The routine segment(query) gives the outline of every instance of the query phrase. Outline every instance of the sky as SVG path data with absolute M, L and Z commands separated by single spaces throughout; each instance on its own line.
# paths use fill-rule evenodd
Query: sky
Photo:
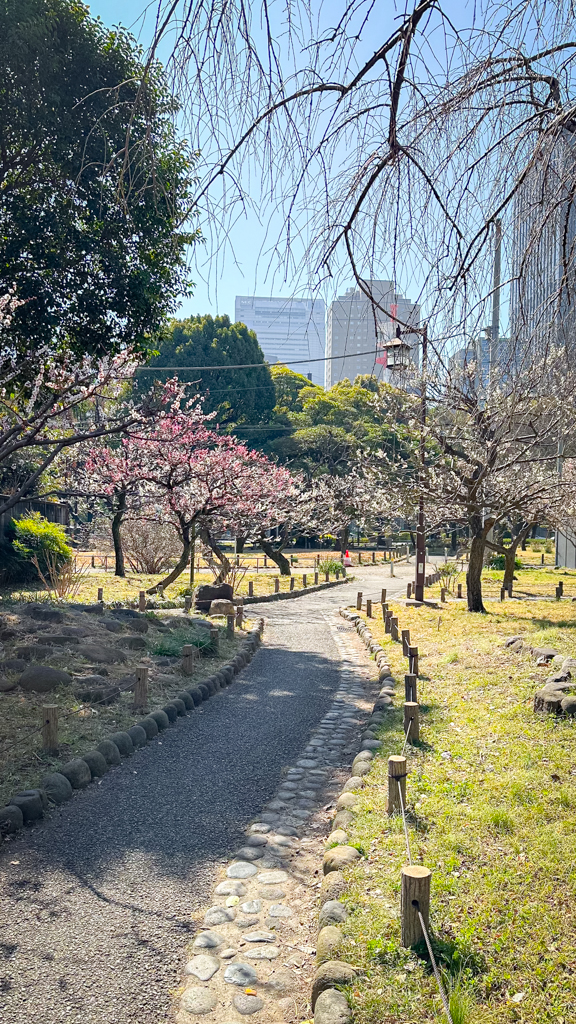
M 193 269 L 192 278 L 195 284 L 193 297 L 184 299 L 177 315 L 181 317 L 209 313 L 213 315 L 228 314 L 234 322 L 234 308 L 236 295 L 278 296 L 288 298 L 296 293 L 300 298 L 306 296 L 300 286 L 297 293 L 293 282 L 272 279 L 267 269 L 269 262 L 266 255 L 269 245 L 267 238 L 274 238 L 274 225 L 261 223 L 255 213 L 251 212 L 237 221 L 231 233 L 230 244 L 223 265 L 221 255 L 216 265 L 212 261 L 210 277 L 208 282 L 208 260 L 212 258 L 208 247 L 200 247 L 197 251 L 198 266 Z M 141 14 L 148 0 L 94 0 L 87 0 L 92 16 L 101 18 L 108 28 L 120 24 L 129 29 L 146 45 L 150 40 L 152 25 L 151 19 L 142 29 Z M 162 60 L 162 48 L 158 54 Z

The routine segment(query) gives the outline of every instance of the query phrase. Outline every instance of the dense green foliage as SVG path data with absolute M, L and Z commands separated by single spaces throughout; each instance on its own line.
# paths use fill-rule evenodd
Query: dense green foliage
M 189 371 L 178 369 L 177 374 L 180 380 L 196 383 L 198 392 L 206 394 L 204 407 L 208 412 L 217 411 L 220 424 L 256 424 L 269 418 L 275 404 L 275 392 L 273 380 L 254 332 L 241 323 L 232 324 L 227 314 L 214 318 L 209 315 L 200 315 L 171 323 L 169 331 L 160 343 L 158 353 L 149 363 L 151 370 L 139 371 L 138 378 L 146 384 L 155 379 L 165 380 L 175 374 L 169 371 L 152 371 L 155 366 L 167 367 L 230 366 L 259 363 L 263 365 L 244 370 Z
M 43 574 L 47 575 L 50 563 L 56 568 L 60 568 L 73 557 L 73 552 L 68 544 L 64 528 L 60 525 L 49 521 L 37 512 L 30 512 L 16 520 L 12 520 L 6 534 L 6 540 L 0 552 L 0 557 L 2 566 L 1 583 L 16 582 L 23 583 L 40 579 L 32 560 L 35 557 Z
M 143 345 L 150 332 L 157 331 L 185 286 L 185 244 L 192 236 L 181 232 L 190 184 L 191 164 L 185 149 L 175 142 L 173 127 L 174 106 L 156 65 L 144 76 L 142 57 L 130 36 L 120 30 L 110 31 L 89 16 L 86 6 L 76 0 L 0 0 L 0 289 L 1 295 L 14 286 L 19 299 L 25 300 L 15 315 L 7 337 L 20 355 L 43 345 L 66 344 L 80 352 L 107 353 L 123 343 Z

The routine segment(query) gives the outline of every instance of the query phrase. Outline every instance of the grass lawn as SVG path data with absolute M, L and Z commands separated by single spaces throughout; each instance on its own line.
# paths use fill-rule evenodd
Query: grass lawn
M 516 601 L 487 603 L 488 615 L 470 615 L 460 601 L 437 610 L 390 605 L 420 652 L 421 743 L 408 747 L 407 799 L 412 860 L 432 869 L 431 919 L 438 957 L 451 992 L 454 1024 L 493 1024 L 513 1021 L 534 1024 L 566 1024 L 574 1019 L 576 992 L 576 730 L 573 720 L 534 716 L 532 696 L 550 670 L 537 668 L 529 654 L 512 654 L 502 648 L 503 640 L 516 633 L 529 634 L 535 644 L 556 646 L 562 654 L 576 654 L 576 620 L 571 603 Z M 366 855 L 351 872 L 345 944 L 337 956 L 358 966 L 366 977 L 349 991 L 357 1024 L 418 1024 L 445 1019 L 428 962 L 400 945 L 399 901 L 401 868 L 406 862 L 406 845 L 400 818 L 387 818 L 387 755 L 402 752 L 403 675 L 407 669 L 400 644 L 390 642 L 379 617 L 369 624 L 388 653 L 399 690 L 397 698 L 378 734 L 383 746 L 368 778 L 348 837 Z

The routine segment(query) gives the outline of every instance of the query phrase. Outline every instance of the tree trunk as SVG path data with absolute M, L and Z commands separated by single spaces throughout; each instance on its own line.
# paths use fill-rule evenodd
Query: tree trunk
M 289 559 L 283 554 L 281 548 L 275 549 L 269 539 L 260 536 L 259 545 L 266 556 L 270 558 L 279 567 L 281 575 L 290 576 L 291 571 Z
M 122 578 L 125 578 L 125 565 L 121 534 L 121 526 L 126 510 L 126 496 L 123 492 L 119 495 L 117 508 L 113 517 L 111 525 L 112 534 L 115 557 L 115 575 Z
M 232 569 L 232 565 L 207 528 L 200 529 L 200 536 L 203 543 L 214 555 L 220 564 L 220 568 L 214 581 L 214 585 L 218 586 L 222 584 Z
M 503 582 L 503 586 L 508 592 L 511 597 L 512 594 L 517 546 L 516 542 L 510 547 L 505 549 L 504 553 L 505 557 L 505 566 Z
M 238 535 L 236 539 L 236 553 L 241 554 L 243 553 L 246 540 L 246 536 Z
M 470 546 L 470 554 L 468 571 L 466 579 L 468 611 L 484 613 L 485 609 L 483 604 L 481 575 L 483 569 L 485 542 L 484 531 L 480 522 L 478 528 L 474 529 Z
M 349 527 L 348 526 L 341 528 L 340 535 L 340 549 L 342 557 L 343 558 L 348 547 L 349 535 Z
M 176 566 L 162 582 L 148 589 L 147 593 L 156 593 L 159 586 L 164 589 L 177 579 L 186 569 L 189 565 L 189 561 L 192 548 L 191 533 L 191 527 L 189 524 L 183 525 L 181 522 L 179 533 L 182 546 L 182 553 Z
M 457 530 L 453 530 L 451 534 L 451 547 L 452 551 L 457 552 L 458 546 L 458 535 Z

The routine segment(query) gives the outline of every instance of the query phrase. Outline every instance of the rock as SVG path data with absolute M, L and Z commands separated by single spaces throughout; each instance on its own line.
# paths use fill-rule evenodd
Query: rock
M 259 834 L 254 834 L 249 836 L 247 840 L 246 845 L 250 847 L 259 847 L 266 846 L 268 841 L 265 835 Z
M 127 734 L 130 738 L 135 749 L 145 746 L 148 738 L 146 730 L 141 725 L 134 725 L 128 730 Z
M 258 978 L 256 970 L 250 965 L 238 962 L 228 966 L 224 973 L 224 979 L 227 983 L 245 987 L 249 987 L 253 985 L 257 982 Z
M 257 881 L 262 885 L 279 885 L 288 881 L 288 874 L 282 870 L 273 870 L 271 871 L 261 872 L 258 876 Z M 256 869 L 253 865 L 249 865 L 254 868 L 254 873 Z
M 113 734 L 108 738 L 113 742 L 120 752 L 121 756 L 126 757 L 134 753 L 134 745 L 129 734 L 126 732 L 121 731 Z
M 105 627 L 109 631 L 115 633 L 121 633 L 123 629 L 122 623 L 116 619 L 102 619 L 101 625 Z
M 358 795 L 348 792 L 346 792 L 341 794 L 337 801 L 336 806 L 338 810 L 345 808 L 350 809 L 354 808 L 359 803 L 359 799 Z
M 106 688 L 94 687 L 87 688 L 81 687 L 74 690 L 75 696 L 84 703 L 108 705 L 112 703 L 120 697 L 121 693 L 119 686 L 107 686 Z
M 340 870 L 351 865 L 360 858 L 360 854 L 358 850 L 350 846 L 339 846 L 328 851 L 324 854 L 323 861 L 323 870 L 326 875 L 332 871 Z
M 242 954 L 248 958 L 258 960 L 269 960 L 276 959 L 280 954 L 280 949 L 278 946 L 265 944 L 264 946 L 252 948 Z
M 229 866 L 226 873 L 228 878 L 235 879 L 243 879 L 251 877 L 257 873 L 257 869 L 254 864 L 244 861 L 240 861 Z
M 564 683 L 568 682 L 571 678 L 571 671 L 567 668 L 562 668 L 546 678 L 546 685 L 553 683 Z
M 233 588 L 228 584 L 223 584 L 220 586 L 203 585 L 198 587 L 195 594 L 195 608 L 200 611 L 208 612 L 210 608 L 212 601 L 222 599 L 231 602 L 233 601 Z
M 26 691 L 42 693 L 51 691 L 60 685 L 69 685 L 72 681 L 72 677 L 65 671 L 33 663 L 27 667 L 18 680 L 18 685 Z
M 274 904 L 268 908 L 268 913 L 271 918 L 286 919 L 293 916 L 293 911 L 288 907 L 282 904 Z
M 167 717 L 169 722 L 173 723 L 177 721 L 178 715 L 178 710 L 174 703 L 170 702 L 161 709 Z
M 348 835 L 343 829 L 337 829 L 330 833 L 326 840 L 325 846 L 330 847 L 337 845 L 348 845 Z
M 226 616 L 235 614 L 235 608 L 233 602 L 231 601 L 219 599 L 211 601 L 209 613 L 212 616 Z
M 186 965 L 184 972 L 187 975 L 191 975 L 196 977 L 203 982 L 208 981 L 219 969 L 220 965 L 218 959 L 207 954 L 198 954 L 191 959 Z
M 90 644 L 82 644 L 79 648 L 79 654 L 87 660 L 92 662 L 105 664 L 124 663 L 127 661 L 127 655 L 119 647 L 105 647 L 99 644 L 92 643 Z
M 69 780 L 60 772 L 55 772 L 47 775 L 41 780 L 41 787 L 45 792 L 49 801 L 56 805 L 60 805 L 72 797 L 73 789 Z
M 344 831 L 352 825 L 354 821 L 354 815 L 352 811 L 347 809 L 343 809 L 338 811 L 333 820 L 332 825 L 334 831 L 342 829 Z
M 203 696 L 201 690 L 196 686 L 194 686 L 189 688 L 188 692 L 193 702 L 194 707 L 199 706 L 203 701 Z
M 540 648 L 538 647 L 531 647 L 531 653 L 535 659 L 543 659 L 547 661 L 552 660 L 558 653 L 556 649 L 545 647 Z
M 219 906 L 214 906 L 216 907 L 209 908 L 204 917 L 204 927 L 211 927 L 233 921 L 235 917 L 235 913 L 233 909 Z
M 218 895 L 225 895 L 242 896 L 246 894 L 246 887 L 239 881 L 231 881 L 223 881 L 216 887 L 215 892 Z
M 105 757 L 99 750 L 91 750 L 84 754 L 82 758 L 88 766 L 90 770 L 92 778 L 96 778 L 103 777 L 109 769 L 109 767 Z
M 352 776 L 347 782 L 343 788 L 343 792 L 353 792 L 353 791 L 361 788 L 363 784 L 362 778 L 359 776 Z
M 24 823 L 23 813 L 20 807 L 15 804 L 11 804 L 0 808 L 0 835 L 12 834 L 22 828 Z
M 524 638 L 522 635 L 516 635 L 507 639 L 504 643 L 504 648 L 510 648 L 519 641 L 523 642 Z
M 217 948 L 225 942 L 224 938 L 219 933 L 209 930 L 200 933 L 195 940 L 193 944 L 195 948 Z
M 563 712 L 571 716 L 576 715 L 576 697 L 572 696 L 565 696 L 561 702 L 561 708 Z
M 42 605 L 31 605 L 28 611 L 31 617 L 37 621 L 53 623 L 64 623 L 64 615 L 62 611 Z
M 353 966 L 345 962 L 331 960 L 321 965 L 317 970 L 313 984 L 311 1000 L 312 1010 L 315 1010 L 316 1002 L 320 994 L 326 990 L 335 988 L 335 986 L 343 986 L 350 985 L 356 977 L 357 971 Z
M 150 716 L 148 716 L 141 720 L 138 724 L 144 731 L 148 740 L 153 738 L 158 735 L 158 726 L 155 720 Z
M 61 767 L 60 771 L 68 780 L 74 789 L 82 789 L 87 787 L 92 780 L 92 776 L 91 771 L 86 761 L 81 758 L 74 758 Z
M 543 690 L 535 692 L 534 701 L 534 712 L 540 712 L 558 714 L 561 712 L 561 705 L 565 695 L 562 690 L 553 690 L 549 691 Z
M 134 609 L 128 608 L 122 608 L 116 609 L 111 613 L 115 618 L 135 620 L 140 618 L 140 613 Z
M 576 676 L 576 658 L 569 657 L 562 659 L 562 666 L 561 664 L 562 669 L 568 669 L 572 671 Z
M 141 617 L 136 619 L 131 620 L 130 624 L 130 628 L 136 633 L 144 634 L 148 632 L 149 628 L 149 622 L 145 617 Z
M 0 671 L 7 672 L 21 673 L 26 667 L 26 663 L 24 659 L 18 658 L 9 658 L 0 662 Z
M 164 711 L 159 710 L 151 713 L 148 717 L 151 718 L 155 721 L 157 726 L 160 731 L 167 729 L 169 727 L 170 721 L 168 717 Z
M 319 924 L 320 928 L 331 925 L 341 924 L 346 921 L 348 914 L 346 907 L 342 903 L 337 900 L 328 900 L 322 907 L 319 914 Z
M 43 817 L 45 806 L 45 799 L 47 804 L 47 800 L 44 793 L 44 800 L 42 792 L 38 789 L 21 792 L 10 799 L 10 804 L 18 808 L 21 812 L 24 823 L 32 822 Z
M 321 893 L 328 901 L 335 900 L 346 893 L 347 887 L 346 879 L 341 871 L 333 871 L 323 877 L 321 884 Z
M 175 696 L 171 702 L 176 708 L 178 716 L 183 717 L 186 715 L 187 711 L 186 705 L 183 700 L 182 700 Z
M 5 678 L 0 677 L 0 693 L 10 692 L 12 690 L 16 688 L 17 684 L 15 680 L 11 681 Z
M 245 941 L 253 943 L 272 943 L 275 941 L 276 937 L 273 932 L 257 931 L 245 932 L 244 937 Z
M 198 1014 L 202 1015 L 211 1012 L 217 1006 L 217 1000 L 215 995 L 209 989 L 202 987 L 192 986 L 185 991 L 181 999 L 181 1008 L 188 1013 L 193 1015 Z
M 342 942 L 343 933 L 341 929 L 333 925 L 327 925 L 321 929 L 317 937 L 316 946 L 316 952 L 317 962 L 322 963 L 332 959 L 334 953 Z
M 371 768 L 371 762 L 364 760 L 358 760 L 360 761 L 355 761 L 352 767 L 355 776 L 363 777 L 370 772 Z
M 58 646 L 75 645 L 79 643 L 79 637 L 73 635 L 63 634 L 47 634 L 42 637 L 45 645 Z
M 239 849 L 235 855 L 238 860 L 254 861 L 262 858 L 264 854 L 264 850 L 258 847 L 246 846 Z
M 131 650 L 142 650 L 146 649 L 146 642 L 143 636 L 138 635 L 134 636 L 128 635 L 121 638 L 118 642 L 118 646 L 121 648 L 125 648 Z
M 177 693 L 177 699 L 181 700 L 184 703 L 186 710 L 193 710 L 195 705 L 193 699 L 188 691 L 184 690 Z
M 117 766 L 121 764 L 121 758 L 120 753 L 116 745 L 110 739 L 105 739 L 99 743 L 97 748 L 100 753 L 102 753 L 108 765 L 113 766 Z
M 314 1012 L 314 1024 L 349 1024 L 352 1020 L 352 1014 L 346 997 L 343 992 L 333 988 L 328 988 L 321 992 L 316 1001 Z
M 234 996 L 233 1002 L 234 1006 L 238 1012 L 244 1015 L 252 1014 L 260 1010 L 264 1005 L 264 1000 L 260 997 L 256 995 L 250 995 L 243 993 L 239 993 Z

